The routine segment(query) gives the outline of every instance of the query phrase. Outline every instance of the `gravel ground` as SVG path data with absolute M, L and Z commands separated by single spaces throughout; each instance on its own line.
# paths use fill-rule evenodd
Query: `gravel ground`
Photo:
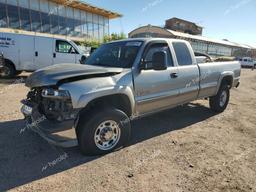
M 15 191 L 138 191 L 194 191 L 198 192 L 213 191 L 219 192 L 256 191 L 256 99 L 256 72 L 245 68 L 242 72 L 241 87 L 232 90 L 230 103 L 226 111 L 221 114 L 213 114 L 208 107 L 208 101 L 199 101 L 145 118 L 133 122 L 132 139 L 128 147 L 105 156 L 91 157 L 82 156 L 77 148 L 65 149 L 54 147 L 46 142 L 37 135 L 27 130 L 20 132 L 25 127 L 19 110 L 22 105 L 18 102 L 25 97 L 27 90 L 19 79 L 6 81 L 0 80 L 0 96 L 1 100 L 0 123 L 0 191 L 10 190 Z

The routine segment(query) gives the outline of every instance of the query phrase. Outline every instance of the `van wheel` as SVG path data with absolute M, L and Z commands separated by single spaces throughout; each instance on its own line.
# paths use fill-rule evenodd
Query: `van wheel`
M 12 78 L 16 75 L 16 71 L 13 65 L 7 62 L 6 61 L 3 67 L 0 72 L 0 76 L 4 78 Z
M 17 76 L 21 74 L 23 71 L 16 71 L 15 75 Z
M 220 113 L 223 112 L 225 110 L 229 102 L 230 92 L 230 90 L 227 84 L 225 83 L 223 84 L 222 84 L 216 96 L 212 97 L 210 97 L 210 102 L 209 100 L 211 110 L 214 110 L 212 111 Z
M 85 155 L 101 155 L 106 154 L 122 147 L 128 142 L 130 136 L 131 128 L 130 120 L 126 114 L 118 109 L 108 108 L 109 109 L 104 109 L 100 111 L 99 110 L 81 115 L 80 119 L 82 120 L 78 123 L 77 130 L 77 136 L 79 145 L 81 152 Z M 82 117 L 84 115 L 87 117 Z

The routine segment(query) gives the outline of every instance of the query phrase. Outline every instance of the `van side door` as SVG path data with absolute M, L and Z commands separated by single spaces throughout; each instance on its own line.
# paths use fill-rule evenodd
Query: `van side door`
M 188 44 L 188 43 L 180 41 L 178 41 L 172 43 L 173 48 L 175 53 L 178 66 L 179 76 L 179 80 L 178 81 L 180 89 L 179 102 L 181 103 L 185 103 L 197 99 L 199 91 L 200 79 L 199 67 L 198 67 L 197 63 L 193 59 L 192 54 L 194 54 L 192 48 Z
M 35 40 L 34 61 L 34 70 L 40 69 L 51 65 L 53 64 L 53 60 L 52 56 L 53 52 L 53 38 L 45 37 L 35 36 Z
M 79 55 L 78 51 L 67 41 L 63 40 L 55 40 L 55 49 L 53 55 L 53 62 L 54 64 L 69 63 L 76 63 L 76 59 L 77 55 Z

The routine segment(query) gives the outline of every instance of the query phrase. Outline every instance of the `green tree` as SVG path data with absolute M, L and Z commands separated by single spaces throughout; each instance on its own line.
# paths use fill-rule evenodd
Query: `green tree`
M 104 43 L 106 43 L 112 41 L 126 39 L 127 37 L 125 33 L 123 32 L 119 33 L 120 34 L 116 33 L 112 33 L 111 35 L 108 35 L 104 36 Z

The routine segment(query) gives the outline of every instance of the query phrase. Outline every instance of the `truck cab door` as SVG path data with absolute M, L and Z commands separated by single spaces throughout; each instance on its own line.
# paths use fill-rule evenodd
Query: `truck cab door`
M 138 74 L 134 75 L 135 97 L 137 105 L 137 109 L 136 109 L 139 114 L 144 114 L 160 110 L 174 105 L 177 101 L 179 93 L 179 88 L 177 82 L 177 74 L 178 72 L 177 67 L 174 67 L 172 57 L 169 48 L 168 44 L 164 41 L 163 42 L 151 43 L 147 47 L 144 54 L 143 58 L 144 64 L 140 64 L 145 66 L 140 71 Z M 161 51 L 166 51 L 167 55 L 167 70 L 156 70 L 152 69 L 152 58 L 155 53 Z
M 55 50 L 53 54 L 53 62 L 54 64 L 69 63 L 77 63 L 77 58 L 79 57 L 79 53 L 78 52 L 68 41 L 62 40 L 55 40 Z

